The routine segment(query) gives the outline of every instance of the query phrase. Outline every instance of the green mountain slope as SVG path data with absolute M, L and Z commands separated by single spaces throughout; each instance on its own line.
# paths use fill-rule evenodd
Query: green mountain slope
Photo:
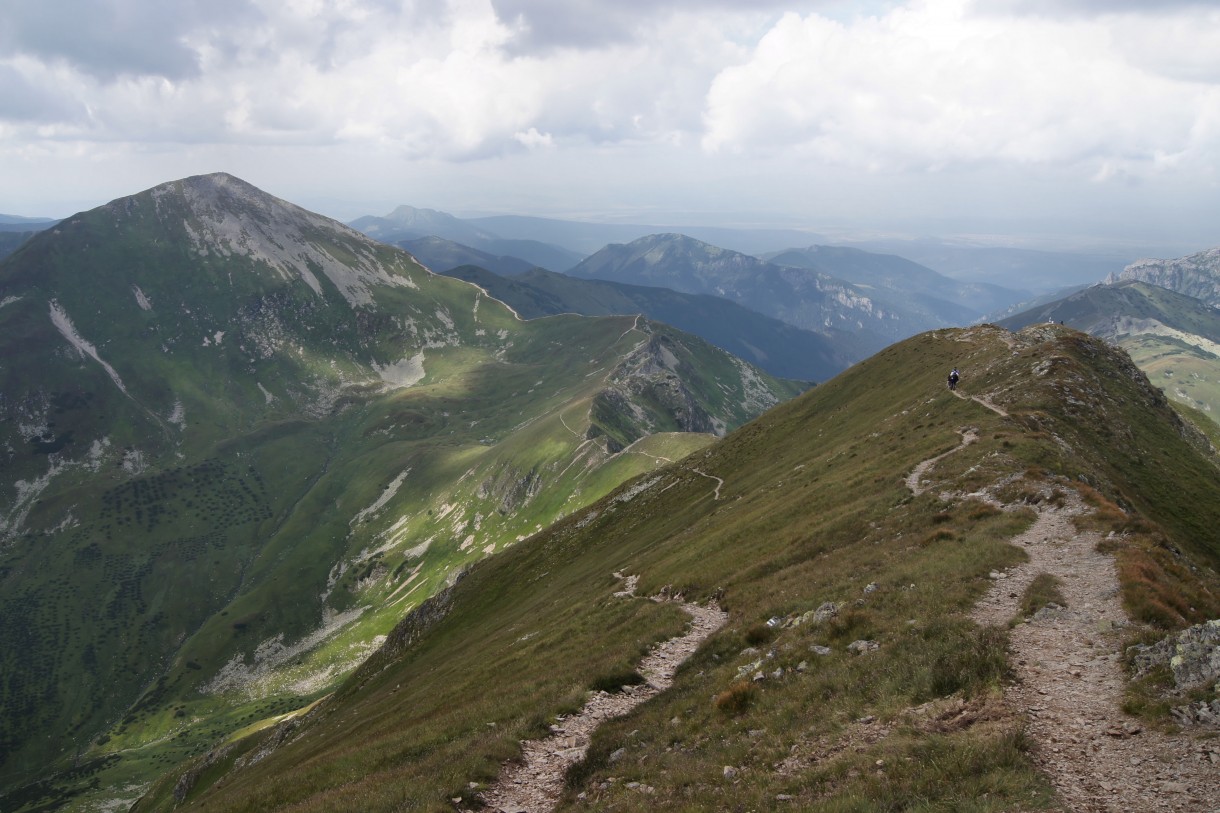
M 1215 421 L 1220 422 L 1220 311 L 1197 298 L 1135 279 L 1111 284 L 1094 286 L 1004 320 L 1000 324 L 1013 329 L 1040 322 L 1061 322 L 1112 342 L 1123 348 L 1156 385 L 1177 402 L 1201 411 Z
M 135 785 L 247 722 L 298 707 L 325 692 L 361 661 L 407 612 L 471 562 L 508 546 L 606 493 L 624 480 L 692 450 L 799 391 L 687 334 L 634 317 L 558 317 L 525 322 L 473 285 L 427 272 L 406 253 L 266 194 L 230 176 L 210 175 L 174 182 L 76 216 L 35 237 L 0 266 L 0 618 L 0 805 L 5 811 L 56 806 L 83 789 Z
M 1120 561 L 1127 609 L 1143 623 L 1173 627 L 1220 615 L 1220 549 L 1213 531 L 1220 518 L 1220 470 L 1162 397 L 1122 354 L 1072 329 L 1044 326 L 1014 334 L 988 326 L 924 334 L 897 344 L 683 460 L 653 471 L 500 556 L 486 560 L 402 624 L 340 691 L 306 714 L 232 743 L 167 776 L 135 809 L 351 811 L 478 809 L 478 796 L 521 751 L 520 742 L 563 727 L 589 691 L 639 682 L 634 666 L 651 644 L 679 633 L 685 618 L 675 604 L 642 598 L 662 594 L 721 603 L 730 620 L 678 670 L 672 688 L 597 730 L 587 757 L 568 772 L 560 807 L 565 810 L 1043 810 L 1055 804 L 1031 757 L 1021 721 L 998 697 L 1009 672 L 1004 628 L 979 626 L 967 615 L 1000 571 L 1025 555 L 1006 542 L 1034 518 L 1027 506 L 1078 492 L 1095 508 L 1083 522 L 1100 529 Z M 967 373 L 961 399 L 943 389 L 942 372 L 955 363 Z M 907 484 L 920 461 L 928 488 L 915 495 Z M 627 575 L 639 577 L 635 597 L 623 593 Z
M 585 315 L 640 314 L 692 333 L 735 355 L 785 379 L 825 380 L 848 366 L 850 353 L 839 345 L 854 346 L 841 332 L 831 331 L 829 336 L 801 329 L 750 310 L 724 298 L 601 280 L 581 279 L 539 269 L 504 277 L 475 266 L 458 266 L 441 272 L 476 284 L 513 308 L 523 319 L 567 312 Z

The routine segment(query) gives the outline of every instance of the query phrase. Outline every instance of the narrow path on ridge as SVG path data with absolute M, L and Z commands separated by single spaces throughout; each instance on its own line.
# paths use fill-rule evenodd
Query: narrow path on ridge
M 922 484 L 924 475 L 939 461 L 963 449 L 978 439 L 978 432 L 974 427 L 959 431 L 963 439 L 959 445 L 949 450 L 917 464 L 906 478 L 906 486 L 914 495 L 919 496 L 927 490 Z
M 1017 616 L 1025 590 L 1037 575 L 1045 573 L 1057 578 L 1068 607 L 1047 609 L 1011 630 L 1009 655 L 1017 679 L 1004 689 L 1007 705 L 1023 717 L 1033 759 L 1056 790 L 1065 809 L 1074 813 L 1125 813 L 1129 811 L 1153 811 L 1169 813 L 1220 813 L 1220 748 L 1211 741 L 1182 733 L 1171 735 L 1146 730 L 1122 710 L 1125 688 L 1121 654 L 1129 621 L 1121 604 L 1117 571 L 1112 557 L 1097 550 L 1099 534 L 1079 532 L 1072 519 L 1087 509 L 1074 493 L 1062 507 L 1046 502 L 1036 507 L 1038 518 L 1028 530 L 1009 541 L 1029 554 L 1028 562 L 994 575 L 993 585 L 971 614 L 976 623 L 1004 627 Z M 923 478 L 937 462 L 976 441 L 977 430 L 967 429 L 959 446 L 916 464 L 905 482 L 915 496 L 927 491 Z M 1008 414 L 984 397 L 974 395 L 971 399 L 1004 417 Z
M 985 396 L 979 395 L 968 396 L 964 394 L 959 390 L 951 390 L 952 394 L 962 400 L 970 400 L 975 402 L 994 412 L 1002 417 L 1009 417 L 1009 413 L 1004 409 L 993 402 Z
M 1125 682 L 1122 666 L 1123 629 L 1129 622 L 1121 605 L 1117 573 L 1112 557 L 1097 550 L 1098 534 L 1078 532 L 1071 518 L 1086 509 L 1075 500 L 1066 507 L 1045 506 L 1033 526 L 1010 541 L 1029 555 L 1029 561 L 1003 574 L 977 606 L 972 617 L 980 624 L 1003 626 L 1016 616 L 1025 588 L 1041 572 L 1057 577 L 1068 607 L 1046 609 L 1010 633 L 1010 656 L 1018 680 L 1004 690 L 1008 704 L 1025 717 L 1034 760 L 1051 781 L 1066 809 L 1080 813 L 1122 813 L 1126 811 L 1167 811 L 1171 813 L 1215 813 L 1220 810 L 1220 761 L 1220 748 L 1184 733 L 1173 736 L 1145 730 L 1122 710 Z
M 586 755 L 594 730 L 604 721 L 621 716 L 670 687 L 678 666 L 693 654 L 702 642 L 727 622 L 728 614 L 714 605 L 706 606 L 685 602 L 680 605 L 693 619 L 685 633 L 658 644 L 640 663 L 637 671 L 646 679 L 641 686 L 625 686 L 621 692 L 611 694 L 603 691 L 593 692 L 579 713 L 558 720 L 549 737 L 541 740 L 524 741 L 522 762 L 505 765 L 495 784 L 482 794 L 482 799 L 491 809 L 511 813 L 541 813 L 555 809 L 563 789 L 566 770 Z M 614 574 L 626 580 L 627 588 L 614 596 L 627 599 L 633 598 L 636 578 Z M 666 600 L 654 596 L 653 601 Z
M 720 492 L 725 482 L 724 479 L 714 475 L 711 475 L 697 469 L 689 468 L 690 471 L 703 477 L 714 480 L 717 482 L 714 492 L 714 500 L 720 500 L 721 496 Z

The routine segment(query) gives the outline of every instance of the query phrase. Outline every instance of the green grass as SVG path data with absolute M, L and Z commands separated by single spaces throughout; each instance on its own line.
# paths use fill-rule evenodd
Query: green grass
M 1028 515 L 990 512 L 973 500 L 947 504 L 929 496 L 910 499 L 901 478 L 919 459 L 953 446 L 961 420 L 992 420 L 977 407 L 940 394 L 939 384 L 912 382 L 894 367 L 893 378 L 878 382 L 875 371 L 846 376 L 744 428 L 729 440 L 647 475 L 655 483 L 627 502 L 603 501 L 592 518 L 575 515 L 528 542 L 478 565 L 454 590 L 454 608 L 398 660 L 374 657 L 336 700 L 316 712 L 319 737 L 274 754 L 275 775 L 232 775 L 222 787 L 197 791 L 204 807 L 251 810 L 289 804 L 305 809 L 431 807 L 491 779 L 520 738 L 541 732 L 553 715 L 577 708 L 585 691 L 628 675 L 649 643 L 675 633 L 683 622 L 674 609 L 639 600 L 614 600 L 615 570 L 641 575 L 640 595 L 671 585 L 694 598 L 721 591 L 733 619 L 684 669 L 676 688 L 598 734 L 577 788 L 595 787 L 626 769 L 601 763 L 620 746 L 642 749 L 648 781 L 665 800 L 684 799 L 681 775 L 715 775 L 751 742 L 740 726 L 785 732 L 798 719 L 803 737 L 821 736 L 867 713 L 895 720 L 909 707 L 946 695 L 990 693 L 1005 674 L 1004 638 L 974 629 L 963 615 L 987 586 L 986 573 L 1019 557 L 1004 541 L 1029 523 Z M 784 678 L 750 686 L 744 709 L 728 714 L 714 701 L 740 682 L 741 651 L 750 646 L 776 651 L 765 670 L 784 669 Z M 843 603 L 841 615 L 822 627 L 781 628 L 772 638 L 754 633 L 769 617 L 794 618 L 826 601 Z M 999 777 L 1010 742 L 989 736 L 961 750 L 987 750 Z M 352 741 L 344 733 L 350 713 L 361 719 L 395 721 Z M 860 637 L 879 641 L 879 653 L 854 657 L 845 647 Z M 670 772 L 674 786 L 654 769 L 674 758 L 683 763 Z M 975 462 L 988 458 L 983 442 L 964 454 Z M 691 797 L 693 806 L 721 799 L 718 791 Z M 783 793 L 779 779 L 748 792 Z M 832 647 L 831 657 L 810 654 L 814 644 Z M 893 388 L 888 400 L 868 396 L 877 388 Z M 714 476 L 725 479 L 718 500 Z M 286 766 L 329 765 L 320 771 Z M 923 407 L 930 389 L 939 399 Z
M 634 416 L 606 415 L 628 442 L 670 425 L 672 408 L 649 373 L 648 341 L 677 358 L 685 408 L 720 426 L 736 426 L 762 409 L 734 360 L 693 337 L 630 317 L 554 317 L 525 323 L 466 283 L 427 274 L 404 253 L 339 231 L 309 230 L 326 254 L 346 264 L 369 263 L 400 285 L 371 285 L 375 305 L 352 307 L 317 266 L 310 269 L 320 291 L 227 248 L 199 249 L 194 236 L 212 223 L 172 190 L 135 197 L 68 220 L 0 265 L 0 288 L 16 298 L 0 310 L 0 444 L 11 450 L 0 487 L 0 788 L 4 810 L 33 809 L 50 797 L 90 806 L 206 750 L 231 733 L 307 705 L 338 684 L 400 619 L 464 567 L 531 535 L 601 497 L 626 480 L 711 442 L 706 434 L 643 440 L 622 456 L 608 454 L 589 409 L 609 386 L 622 390 L 618 406 Z M 72 350 L 47 317 L 53 299 L 124 384 L 121 390 L 98 360 Z M 410 388 L 386 391 L 376 370 L 423 353 L 425 377 Z M 263 681 L 217 690 L 221 669 L 249 672 L 267 666 Z M 762 376 L 773 401 L 796 393 L 798 386 Z M 20 786 L 60 771 L 60 776 L 23 792 Z M 254 232 L 266 215 L 242 212 Z M 635 350 L 631 376 L 618 370 Z M 348 622 L 321 635 L 335 616 Z
M 1040 610 L 1053 604 L 1059 607 L 1067 607 L 1068 603 L 1061 590 L 1062 582 L 1057 577 L 1047 573 L 1040 573 L 1032 580 L 1023 593 L 1019 604 L 1018 617 L 1024 619 L 1031 618 Z
M 1151 335 L 1141 335 L 1124 340 L 1121 345 L 1155 385 L 1163 389 L 1166 395 L 1173 400 L 1203 412 L 1212 423 L 1220 422 L 1220 358 L 1174 338 Z
M 189 798 L 202 810 L 443 810 L 459 795 L 469 802 L 518 751 L 518 740 L 542 735 L 556 716 L 578 708 L 586 691 L 627 677 L 649 645 L 682 629 L 682 617 L 672 606 L 614 598 L 616 571 L 640 576 L 640 596 L 671 586 L 693 600 L 719 595 L 731 618 L 679 671 L 673 688 L 598 730 L 586 759 L 571 770 L 561 809 L 771 809 L 781 794 L 797 807 L 848 811 L 1050 809 L 1052 793 L 1028 756 L 1019 721 L 995 699 L 1009 676 L 1005 630 L 974 626 L 967 613 L 989 586 L 988 572 L 1018 563 L 1024 555 L 1006 542 L 1032 522 L 1031 510 L 1000 511 L 974 498 L 935 496 L 1009 480 L 1013 499 L 1032 494 L 1034 485 L 1089 480 L 1098 523 L 1135 521 L 1132 514 L 1106 508 L 1100 489 L 1139 500 L 1160 516 L 1176 503 L 1159 491 L 1143 495 L 1144 477 L 1164 477 L 1177 489 L 1220 492 L 1215 477 L 1187 484 L 1209 466 L 1178 433 L 1164 404 L 1132 383 L 1102 345 L 1054 339 L 1015 354 L 985 328 L 915 337 L 751 423 L 725 440 L 645 475 L 646 488 L 621 492 L 478 565 L 446 595 L 452 604 L 365 664 L 336 697 L 321 704 L 292 739 L 251 769 L 216 770 L 195 784 Z M 943 392 L 939 372 L 953 362 L 972 370 L 971 387 L 1008 387 L 1008 419 Z M 945 458 L 927 474 L 936 487 L 914 498 L 902 482 L 917 462 L 957 446 L 964 425 L 978 429 L 979 441 Z M 1210 549 L 1192 521 L 1156 526 L 1166 541 L 1204 563 Z M 1166 454 L 1149 456 L 1146 475 L 1121 473 L 1125 443 L 1142 448 L 1155 436 Z M 1112 423 L 1081 425 L 1070 412 L 1085 400 L 1111 414 Z M 168 810 L 173 773 L 136 809 Z M 838 604 L 839 614 L 823 624 L 795 623 L 827 601 Z M 1048 358 L 1061 359 L 1062 375 L 1047 379 L 1028 372 Z M 877 642 L 877 651 L 855 656 L 846 648 L 857 639 Z M 261 747 L 265 734 L 239 746 L 247 751 Z M 725 765 L 735 768 L 738 782 L 724 779 Z M 1031 605 L 1052 595 L 1043 585 Z

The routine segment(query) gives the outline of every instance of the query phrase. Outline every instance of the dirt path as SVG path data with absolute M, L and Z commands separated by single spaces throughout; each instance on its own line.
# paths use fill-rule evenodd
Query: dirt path
M 1064 508 L 1046 507 L 1030 529 L 1011 541 L 1028 553 L 1030 561 L 999 576 L 973 616 L 981 624 L 1003 625 L 1016 616 L 1025 587 L 1041 572 L 1057 577 L 1068 607 L 1044 611 L 1011 631 L 1011 656 L 1018 679 L 1005 691 L 1008 703 L 1027 718 L 1026 732 L 1033 743 L 1033 758 L 1053 783 L 1066 810 L 1093 813 L 1119 813 L 1123 811 L 1170 811 L 1174 813 L 1220 813 L 1220 746 L 1183 734 L 1171 736 L 1144 730 L 1121 710 L 1125 681 L 1121 664 L 1122 629 L 1129 623 L 1119 600 L 1118 581 L 1112 557 L 1096 551 L 1097 535 L 1078 533 L 1071 517 L 1084 509 L 1077 503 Z
M 692 468 L 688 469 L 696 474 L 709 479 L 715 480 L 717 483 L 713 495 L 715 501 L 721 500 L 721 496 L 720 492 L 725 482 L 724 479 L 717 476 L 708 474 L 700 470 Z
M 1097 551 L 1098 535 L 1080 533 L 1071 519 L 1086 509 L 1077 499 L 1061 507 L 1044 503 L 1032 528 L 1011 541 L 1028 553 L 1029 561 L 1006 572 L 993 574 L 994 584 L 972 613 L 979 624 L 1004 626 L 1017 616 L 1024 591 L 1036 576 L 1045 572 L 1057 578 L 1068 607 L 1046 610 L 1011 630 L 1011 659 L 1018 679 L 1004 691 L 1008 704 L 1026 719 L 1033 757 L 1058 792 L 1064 809 L 1077 813 L 1124 813 L 1128 811 L 1165 811 L 1169 813 L 1220 813 L 1220 744 L 1185 733 L 1172 736 L 1145 730 L 1121 709 L 1126 685 L 1120 657 L 1128 620 L 1120 602 L 1118 577 L 1112 557 Z M 917 496 L 928 489 L 923 479 L 938 461 L 965 448 L 978 437 L 974 430 L 965 430 L 960 445 L 914 466 L 905 484 Z M 1007 413 L 984 396 L 968 397 L 1004 417 Z
M 993 402 L 985 396 L 979 395 L 967 396 L 959 390 L 952 390 L 953 395 L 963 400 L 970 400 L 975 402 L 994 412 L 1002 417 L 1009 417 L 1009 413 L 1004 409 Z
M 907 477 L 905 482 L 908 489 L 917 496 L 927 491 L 923 484 L 924 475 L 940 460 L 961 450 L 978 439 L 978 431 L 972 427 L 961 431 L 962 442 L 957 446 L 941 454 L 923 461 L 916 465 Z
M 612 694 L 602 691 L 595 692 L 577 714 L 561 719 L 552 728 L 552 735 L 546 739 L 523 742 L 523 761 L 505 767 L 495 785 L 481 795 L 490 809 L 511 813 L 540 813 L 554 809 L 562 792 L 566 770 L 585 756 L 594 731 L 602 722 L 622 715 L 668 688 L 679 665 L 694 653 L 700 644 L 727 621 L 728 614 L 716 607 L 683 602 L 682 607 L 692 618 L 692 623 L 684 634 L 661 643 L 637 667 L 646 682 L 639 686 L 623 687 L 623 691 Z M 626 577 L 626 589 L 614 595 L 625 599 L 633 596 L 636 577 Z

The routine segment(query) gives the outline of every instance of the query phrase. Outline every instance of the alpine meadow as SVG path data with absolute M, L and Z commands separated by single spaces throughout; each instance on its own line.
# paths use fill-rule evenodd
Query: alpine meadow
M 1214 360 L 1214 309 L 1144 282 L 1117 282 L 999 324 L 944 326 L 967 311 L 942 296 L 1003 305 L 1006 288 L 952 285 L 913 263 L 815 246 L 766 261 L 669 234 L 609 247 L 577 265 L 576 280 L 523 264 L 504 276 L 465 264 L 434 274 L 407 251 L 274 197 L 226 173 L 170 182 L 63 220 L 23 241 L 0 265 L 0 809 L 34 811 L 669 811 L 1212 811 L 1220 778 L 1220 462 L 1207 387 L 1160 389 L 1190 359 Z M 661 259 L 685 263 L 684 294 L 657 288 Z M 815 384 L 769 374 L 763 361 L 785 370 L 834 370 Z M 739 344 L 748 362 L 659 318 Z M 844 283 L 816 269 L 832 260 L 853 266 L 860 281 Z M 430 241 L 428 251 L 469 260 L 462 247 Z M 943 380 L 951 367 L 963 370 L 955 392 Z
M 630 478 L 700 447 L 806 386 L 779 381 L 691 336 L 635 317 L 521 319 L 477 287 L 425 271 L 407 254 L 263 193 L 230 176 L 212 175 L 171 183 L 73 217 L 36 236 L 4 262 L 0 276 L 0 402 L 5 460 L 0 529 L 0 708 L 0 778 L 5 810 L 45 809 L 93 789 L 132 788 L 247 725 L 313 703 L 378 647 L 403 614 L 453 579 L 468 563 L 522 540 Z

